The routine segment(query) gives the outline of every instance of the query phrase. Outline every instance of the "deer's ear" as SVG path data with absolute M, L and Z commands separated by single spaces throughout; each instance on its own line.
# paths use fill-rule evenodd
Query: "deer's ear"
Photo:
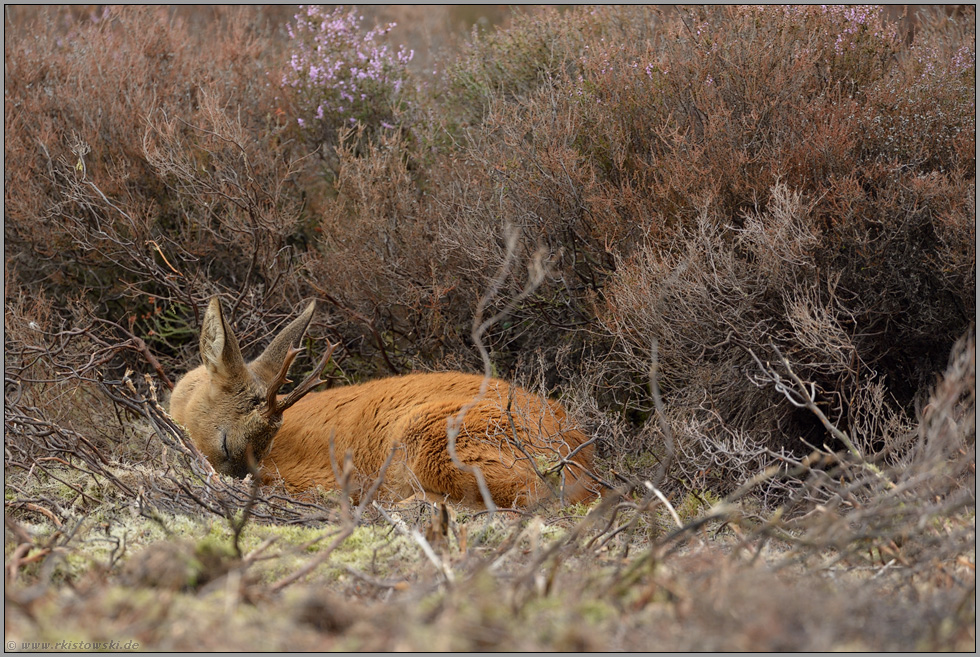
M 312 301 L 302 313 L 285 327 L 273 340 L 259 357 L 250 366 L 254 374 L 261 380 L 268 383 L 274 379 L 280 370 L 288 352 L 291 347 L 298 347 L 312 319 L 315 309 L 315 301 Z
M 224 318 L 218 297 L 213 297 L 210 301 L 203 320 L 200 342 L 200 349 L 202 360 L 212 380 L 226 381 L 245 377 L 247 372 L 243 358 L 236 338 Z

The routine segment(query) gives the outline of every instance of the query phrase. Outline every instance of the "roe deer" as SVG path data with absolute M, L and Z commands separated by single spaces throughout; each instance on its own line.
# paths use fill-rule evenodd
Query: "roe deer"
M 581 432 L 571 427 L 561 406 L 501 380 L 488 379 L 481 397 L 482 376 L 455 372 L 408 374 L 306 395 L 322 381 L 319 376 L 333 349 L 332 345 L 307 379 L 283 399 L 277 395 L 315 311 L 315 302 L 285 327 L 257 359 L 247 365 L 216 297 L 211 300 L 204 317 L 200 340 L 202 365 L 184 375 L 176 384 L 170 400 L 171 413 L 218 472 L 243 477 L 258 463 L 263 484 L 282 479 L 288 490 L 297 493 L 317 487 L 338 489 L 335 469 L 349 452 L 355 472 L 365 482 L 373 481 L 394 449 L 394 457 L 383 476 L 382 496 L 395 501 L 421 497 L 483 507 L 484 503 L 473 467 L 479 467 L 494 505 L 526 507 L 546 500 L 554 494 L 546 479 L 551 479 L 565 504 L 594 498 L 588 474 L 594 448 Z M 465 467 L 457 467 L 449 450 L 448 426 L 466 406 L 454 445 L 458 461 Z

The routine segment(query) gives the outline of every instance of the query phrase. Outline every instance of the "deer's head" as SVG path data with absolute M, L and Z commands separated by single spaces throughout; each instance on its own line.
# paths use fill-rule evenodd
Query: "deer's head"
M 171 395 L 171 414 L 186 430 L 196 445 L 218 472 L 243 478 L 269 453 L 274 436 L 281 426 L 284 411 L 323 380 L 318 377 L 336 345 L 332 345 L 309 377 L 284 399 L 280 400 L 277 395 L 297 354 L 301 352 L 297 347 L 310 324 L 315 308 L 315 301 L 280 332 L 257 359 L 249 363 L 245 362 L 235 336 L 223 315 L 220 303 L 215 296 L 210 302 L 204 317 L 200 339 L 202 365 L 188 373 L 178 381 Z

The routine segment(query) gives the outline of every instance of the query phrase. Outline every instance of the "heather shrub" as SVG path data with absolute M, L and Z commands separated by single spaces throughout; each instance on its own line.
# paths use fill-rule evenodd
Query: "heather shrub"
M 292 185 L 302 161 L 283 136 L 287 124 L 266 76 L 266 59 L 275 49 L 259 16 L 246 10 L 226 10 L 211 32 L 194 31 L 161 8 L 109 8 L 100 19 L 73 22 L 62 32 L 60 15 L 53 10 L 40 14 L 31 37 L 11 37 L 6 48 L 6 79 L 10 109 L 5 118 L 8 189 L 5 228 L 7 263 L 26 287 L 49 292 L 52 298 L 84 298 L 96 316 L 119 323 L 120 328 L 147 337 L 161 357 L 174 357 L 190 346 L 198 305 L 212 293 L 234 290 L 237 300 L 263 318 L 297 291 L 288 273 L 294 248 L 305 240 L 299 214 L 300 192 Z
M 348 154 L 336 197 L 324 200 L 321 279 L 344 291 L 344 305 L 371 319 L 373 331 L 404 356 L 441 353 L 456 362 L 478 364 L 467 351 L 471 317 L 484 290 L 495 289 L 488 310 L 508 308 L 508 317 L 484 334 L 497 370 L 509 373 L 529 353 L 542 353 L 548 386 L 586 380 L 603 408 L 637 424 L 649 417 L 647 366 L 651 337 L 661 339 L 663 386 L 678 426 L 715 426 L 777 449 L 803 449 L 824 432 L 815 418 L 751 383 L 752 351 L 765 358 L 772 342 L 827 394 L 824 405 L 842 427 L 868 425 L 868 413 L 881 415 L 879 426 L 904 426 L 914 412 L 916 398 L 974 315 L 973 164 L 964 140 L 972 133 L 970 33 L 960 26 L 928 21 L 918 35 L 941 47 L 950 64 L 930 69 L 929 85 L 942 86 L 948 128 L 913 142 L 920 156 L 908 159 L 868 128 L 870 117 L 890 115 L 884 126 L 913 121 L 926 91 L 921 54 L 898 39 L 896 26 L 874 7 L 660 9 L 635 8 L 520 13 L 506 30 L 474 34 L 448 75 L 444 107 L 429 100 L 425 116 L 444 119 L 451 141 L 439 139 L 437 129 L 414 127 L 413 140 L 391 140 L 369 152 Z M 519 232 L 519 258 L 528 264 L 545 252 L 549 275 L 536 293 L 510 305 L 528 280 L 520 268 L 498 281 L 509 231 Z M 590 364 L 573 373 L 558 364 L 561 357 Z M 701 415 L 705 390 L 715 410 Z M 907 100 L 886 105 L 886 90 Z M 364 275 L 342 280 L 356 264 Z M 636 437 L 645 446 L 661 439 Z
M 758 371 L 782 354 L 816 397 L 816 407 L 868 457 L 894 466 L 908 456 L 910 428 L 937 372 L 975 317 L 975 30 L 970 20 L 924 15 L 908 42 L 879 9 L 863 7 L 600 8 L 518 12 L 506 28 L 476 32 L 421 82 L 409 50 L 389 44 L 391 23 L 367 30 L 354 10 L 302 9 L 279 38 L 248 10 L 224 10 L 219 29 L 200 34 L 160 9 L 112 9 L 97 21 L 46 22 L 29 38 L 13 37 L 7 45 L 7 262 L 13 281 L 48 301 L 62 324 L 80 307 L 100 319 L 88 333 L 107 342 L 141 339 L 108 360 L 176 372 L 195 359 L 197 315 L 209 295 L 225 296 L 247 352 L 308 296 L 320 298 L 334 339 L 343 340 L 342 368 L 350 379 L 431 367 L 482 370 L 484 348 L 492 372 L 564 397 L 598 433 L 605 463 L 633 479 L 658 475 L 658 485 L 726 493 L 778 458 L 792 459 L 817 445 L 846 448 L 811 409 L 794 405 Z M 650 370 L 655 345 L 665 418 L 654 412 Z M 7 304 L 12 325 L 27 325 L 25 305 Z
M 303 275 L 309 286 L 332 307 L 338 328 L 349 338 L 346 344 L 354 372 L 384 374 L 410 370 L 444 354 L 439 346 L 447 327 L 439 317 L 446 309 L 441 299 L 454 285 L 452 272 L 439 263 L 446 255 L 435 246 L 440 225 L 429 220 L 428 203 L 409 168 L 410 143 L 402 134 L 393 131 L 382 134 L 362 148 L 355 147 L 356 138 L 337 148 L 337 171 L 331 194 L 318 200 L 312 211 L 319 219 L 317 248 L 307 255 Z M 452 325 L 465 322 L 464 317 L 456 317 Z M 414 358 L 424 353 L 422 361 Z
M 974 34 L 964 24 L 948 20 L 945 14 L 922 13 L 915 40 L 906 51 L 899 53 L 894 68 L 868 88 L 869 103 L 859 116 L 867 157 L 891 162 L 893 166 L 910 165 L 919 170 L 949 172 L 959 169 L 966 175 L 975 175 L 976 111 L 974 94 L 976 73 Z
M 379 131 L 393 129 L 399 125 L 408 97 L 408 65 L 415 53 L 401 45 L 395 50 L 382 40 L 397 24 L 389 23 L 364 31 L 359 26 L 363 19 L 356 8 L 339 7 L 330 12 L 318 6 L 302 6 L 287 29 L 289 36 L 288 64 L 282 82 L 294 91 L 296 120 L 307 142 L 314 147 L 322 146 L 321 155 L 330 159 L 344 129 L 361 124 L 366 132 L 344 133 L 370 136 Z
M 864 7 L 654 9 L 603 9 L 518 17 L 506 32 L 475 37 L 450 76 L 452 102 L 467 108 L 477 122 L 451 154 L 452 168 L 436 191 L 454 190 L 441 205 L 454 270 L 472 272 L 493 261 L 493 235 L 507 218 L 521 229 L 527 256 L 541 245 L 551 254 L 552 276 L 536 298 L 514 309 L 511 328 L 492 335 L 499 363 L 513 362 L 518 352 L 542 348 L 552 363 L 563 348 L 606 372 L 605 383 L 592 385 L 605 407 L 637 423 L 650 414 L 647 376 L 651 338 L 661 340 L 662 381 L 674 427 L 688 438 L 688 477 L 710 470 L 712 436 L 727 432 L 755 458 L 733 456 L 733 469 L 715 468 L 714 485 L 731 485 L 768 459 L 763 448 L 805 450 L 826 431 L 812 415 L 753 383 L 751 353 L 770 359 L 775 344 L 823 394 L 820 403 L 843 429 L 855 428 L 868 452 L 877 452 L 908 426 L 917 400 L 975 314 L 974 177 L 973 44 L 969 24 L 925 20 L 918 37 L 943 46 L 906 45 L 879 9 Z M 646 447 L 664 439 L 655 435 L 636 441 Z M 937 130 L 899 129 L 924 122 Z M 924 100 L 934 87 L 940 103 Z
M 496 99 L 516 100 L 568 71 L 573 64 L 574 56 L 583 48 L 583 22 L 581 13 L 561 12 L 551 6 L 517 13 L 506 30 L 481 31 L 474 27 L 471 39 L 448 71 L 448 84 L 450 99 L 447 110 L 460 112 L 460 120 L 479 122 Z

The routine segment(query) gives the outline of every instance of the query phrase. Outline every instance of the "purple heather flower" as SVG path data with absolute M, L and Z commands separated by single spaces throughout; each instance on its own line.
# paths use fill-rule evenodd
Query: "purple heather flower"
M 283 81 L 298 90 L 306 118 L 298 121 L 302 127 L 314 116 L 317 121 L 335 120 L 336 114 L 373 115 L 370 103 L 376 98 L 383 103 L 401 92 L 407 65 L 414 57 L 414 52 L 401 46 L 395 51 L 378 41 L 396 24 L 381 25 L 362 33 L 358 25 L 363 18 L 350 9 L 340 8 L 328 11 L 318 6 L 303 6 L 295 17 L 295 23 L 287 26 L 293 49 Z

